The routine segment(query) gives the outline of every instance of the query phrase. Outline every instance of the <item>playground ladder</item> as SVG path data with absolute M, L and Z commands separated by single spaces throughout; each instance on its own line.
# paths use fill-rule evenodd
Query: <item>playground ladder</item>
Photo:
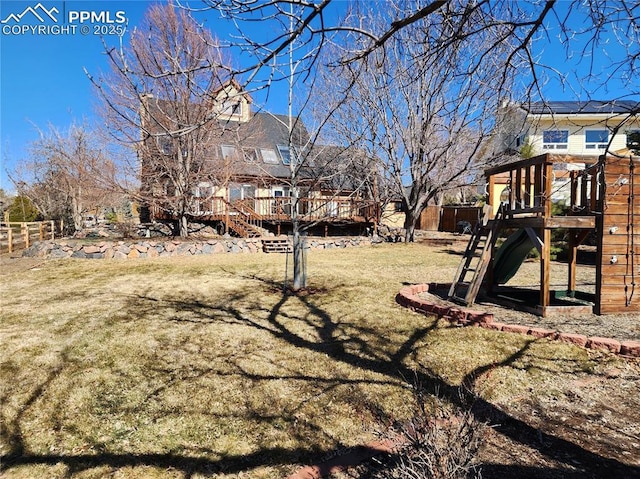
M 448 294 L 449 299 L 469 306 L 473 305 L 477 296 L 491 259 L 492 251 L 503 215 L 503 208 L 501 204 L 494 220 L 490 221 L 485 225 L 479 222 L 471 236 L 456 274 Z M 471 280 L 466 278 L 471 273 Z

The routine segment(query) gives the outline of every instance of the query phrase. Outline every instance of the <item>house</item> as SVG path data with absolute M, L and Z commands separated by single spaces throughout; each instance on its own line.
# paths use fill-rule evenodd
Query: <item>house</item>
M 640 148 L 640 102 L 629 100 L 618 100 L 614 101 L 561 101 L 535 102 L 524 105 L 504 104 L 499 115 L 495 149 L 494 153 L 496 157 L 507 157 L 517 155 L 528 157 L 549 153 L 556 157 L 564 155 L 568 161 L 554 163 L 551 195 L 553 201 L 566 203 L 570 196 L 570 179 L 571 171 L 582 171 L 586 165 L 597 162 L 599 157 L 605 153 L 610 154 L 628 155 L 630 151 Z M 494 197 L 508 197 L 509 177 L 504 176 L 494 178 Z
M 252 98 L 233 80 L 213 94 L 217 118 L 205 124 L 197 142 L 201 146 L 192 162 L 192 176 L 189 180 L 189 195 L 186 213 L 190 222 L 210 224 L 220 231 L 241 236 L 253 236 L 288 233 L 292 227 L 292 213 L 296 213 L 301 224 L 316 233 L 361 233 L 378 221 L 379 210 L 372 198 L 373 169 L 369 160 L 358 150 L 332 145 L 321 145 L 310 140 L 310 135 L 302 121 L 294 118 L 291 127 L 289 117 L 251 109 Z M 176 221 L 177 211 L 170 201 L 162 201 L 172 195 L 169 170 L 158 171 L 155 165 L 167 163 L 163 156 L 172 157 L 172 138 L 163 138 L 162 131 L 167 129 L 163 122 L 172 122 L 171 118 L 162 119 L 171 108 L 163 106 L 164 101 L 148 96 L 143 109 L 150 113 L 149 131 L 159 133 L 149 135 L 142 159 L 142 190 L 157 193 L 149 195 L 149 220 Z M 196 111 L 199 105 L 191 106 Z

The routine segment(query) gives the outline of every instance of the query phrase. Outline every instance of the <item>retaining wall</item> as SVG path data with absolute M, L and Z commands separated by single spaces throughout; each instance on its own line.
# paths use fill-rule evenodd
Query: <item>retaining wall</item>
M 65 258 L 106 259 L 151 258 L 156 257 L 199 255 L 204 254 L 244 253 L 257 253 L 262 252 L 262 240 L 258 238 L 254 239 L 233 238 L 185 241 L 179 240 L 102 241 L 89 243 L 72 240 L 40 241 L 23 251 L 22 256 L 58 259 Z M 325 249 L 367 246 L 372 244 L 371 238 L 363 237 L 351 238 L 307 238 L 304 247 L 308 249 Z

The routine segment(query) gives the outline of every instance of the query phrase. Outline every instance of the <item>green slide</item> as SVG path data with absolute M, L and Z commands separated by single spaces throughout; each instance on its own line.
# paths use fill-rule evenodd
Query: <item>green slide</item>
M 522 263 L 526 258 L 531 249 L 535 247 L 525 229 L 521 229 L 509 236 L 496 252 L 495 257 L 493 271 L 493 281 L 497 284 L 505 284 L 515 275 Z

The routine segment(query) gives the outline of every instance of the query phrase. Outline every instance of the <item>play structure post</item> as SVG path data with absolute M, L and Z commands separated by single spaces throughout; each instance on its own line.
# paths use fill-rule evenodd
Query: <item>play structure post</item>
M 543 228 L 541 232 L 542 234 L 542 248 L 540 266 L 541 276 L 540 295 L 540 303 L 543 313 L 550 304 L 550 267 L 551 233 L 551 229 Z

